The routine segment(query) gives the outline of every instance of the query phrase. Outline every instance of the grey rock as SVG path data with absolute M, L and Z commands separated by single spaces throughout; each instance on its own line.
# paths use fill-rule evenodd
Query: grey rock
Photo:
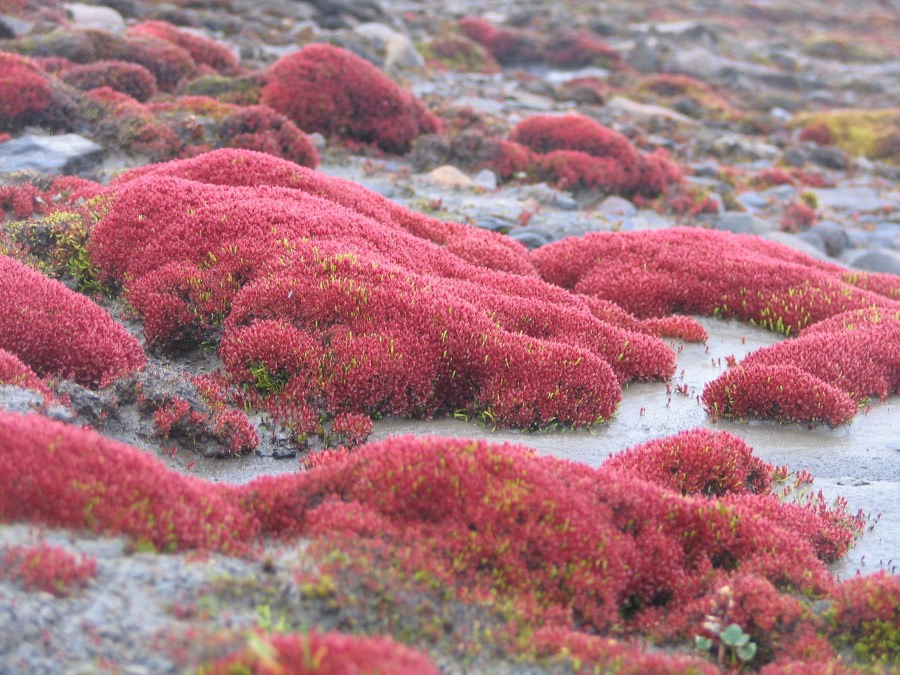
M 80 3 L 66 3 L 62 6 L 70 16 L 73 27 L 87 29 L 93 29 L 106 30 L 112 32 L 122 32 L 125 28 L 125 20 L 119 12 L 111 7 L 100 5 L 92 5 Z
M 715 229 L 727 231 L 740 234 L 760 234 L 776 229 L 775 225 L 759 218 L 750 213 L 735 211 L 728 211 L 714 218 L 713 225 Z
M 838 479 L 836 482 L 837 485 L 846 486 L 851 486 L 855 487 L 869 485 L 869 482 L 859 478 L 847 476 Z
M 0 384 L 0 410 L 24 414 L 39 412 L 54 420 L 66 422 L 71 422 L 73 418 L 72 412 L 58 403 L 52 403 L 44 409 L 45 402 L 43 395 L 32 390 L 17 386 Z
M 796 234 L 797 238 L 813 246 L 817 249 L 824 253 L 828 253 L 824 239 L 818 234 L 812 231 L 805 231 Z
M 830 146 L 820 146 L 816 145 L 810 149 L 809 156 L 809 161 L 823 167 L 841 170 L 846 169 L 849 163 L 846 155 L 843 151 L 836 147 Z
M 766 239 L 789 247 L 822 261 L 835 262 L 824 252 L 824 246 L 820 249 L 796 235 L 776 230 L 774 230 L 761 235 Z
M 768 200 L 766 201 L 772 200 L 784 203 L 789 203 L 795 201 L 799 196 L 799 192 L 794 186 L 787 184 L 774 186 L 764 191 L 761 195 Z
M 384 64 L 385 69 L 392 72 L 403 70 L 419 70 L 425 67 L 425 61 L 423 56 L 419 52 L 408 36 L 398 33 L 389 40 L 385 49 Z
M 808 154 L 805 149 L 794 146 L 786 149 L 782 156 L 782 160 L 788 165 L 794 167 L 801 167 L 805 165 L 808 159 Z
M 816 197 L 819 208 L 827 208 L 852 212 L 865 211 L 874 211 L 886 207 L 896 207 L 900 205 L 888 199 L 882 198 L 875 189 L 863 187 L 840 187 L 836 188 L 822 188 L 810 190 Z
M 553 237 L 548 232 L 534 228 L 529 228 L 523 227 L 511 231 L 509 235 L 511 238 L 521 243 L 529 249 L 534 249 L 553 242 Z
M 857 269 L 869 272 L 880 273 L 886 273 L 900 275 L 900 253 L 890 249 L 882 248 L 878 248 L 867 251 L 852 259 L 851 266 Z
M 516 226 L 515 222 L 497 215 L 489 214 L 485 214 L 476 216 L 476 225 L 481 228 L 497 232 L 507 232 L 512 228 Z
M 596 208 L 597 212 L 605 215 L 612 216 L 632 217 L 637 215 L 638 209 L 631 201 L 620 196 L 613 195 L 604 199 Z
M 25 21 L 16 17 L 4 14 L 0 14 L 0 39 L 7 39 L 19 37 L 30 32 L 34 25 L 32 22 Z
M 823 221 L 812 226 L 809 231 L 820 237 L 824 244 L 829 255 L 836 257 L 840 255 L 850 244 L 850 240 L 846 230 L 838 223 L 831 221 Z
M 637 41 L 635 45 L 625 57 L 626 62 L 640 72 L 644 74 L 658 72 L 660 68 L 660 60 L 655 48 L 650 40 L 641 37 Z
M 497 175 L 489 169 L 482 169 L 473 176 L 472 181 L 474 185 L 486 191 L 492 191 L 497 189 L 498 183 Z
M 28 135 L 0 144 L 0 172 L 9 172 L 25 170 L 33 170 L 41 173 L 54 174 L 75 174 L 98 166 L 102 160 L 103 147 L 77 134 L 64 134 L 56 136 L 42 136 Z
M 754 191 L 747 191 L 736 196 L 737 201 L 745 207 L 752 210 L 762 209 L 768 206 L 768 201 L 761 193 Z

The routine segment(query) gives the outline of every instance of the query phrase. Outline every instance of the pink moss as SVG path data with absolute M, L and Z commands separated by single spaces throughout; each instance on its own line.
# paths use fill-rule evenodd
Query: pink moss
M 524 31 L 497 27 L 482 19 L 469 16 L 459 20 L 458 24 L 463 33 L 469 38 L 485 47 L 498 62 L 505 65 L 540 60 L 540 52 L 541 46 L 535 36 Z
M 20 415 L 0 412 L 0 437 L 5 439 L 0 449 L 0 520 L 29 522 L 78 529 L 82 528 L 101 533 L 129 535 L 137 544 L 168 551 L 195 548 L 243 552 L 256 529 L 252 519 L 228 501 L 228 493 L 205 482 L 172 472 L 156 459 L 134 448 L 104 438 L 95 432 L 52 421 L 36 415 Z
M 714 418 L 741 419 L 756 417 L 786 422 L 825 423 L 836 426 L 849 422 L 857 413 L 857 405 L 847 394 L 839 389 L 793 365 L 766 365 L 755 363 L 749 363 L 728 371 L 706 385 L 702 397 L 706 409 Z
M 840 647 L 853 647 L 856 658 L 874 665 L 896 664 L 900 656 L 900 629 L 897 624 L 900 613 L 900 577 L 882 572 L 869 576 L 859 576 L 845 581 L 838 585 L 831 594 L 832 604 L 826 613 L 829 637 Z
M 47 397 L 51 396 L 50 390 L 31 368 L 24 363 L 14 354 L 0 348 L 0 385 L 8 385 L 22 387 L 36 391 Z
M 128 31 L 130 35 L 153 38 L 169 42 L 190 54 L 196 64 L 208 66 L 217 72 L 227 75 L 237 74 L 238 68 L 238 62 L 236 57 L 228 47 L 222 44 L 178 28 L 167 22 L 155 20 L 140 23 L 130 27 Z
M 614 193 L 656 196 L 681 179 L 681 173 L 661 150 L 642 156 L 627 138 L 588 117 L 576 114 L 563 116 L 543 115 L 530 117 L 518 124 L 510 135 L 510 141 L 524 145 L 536 154 L 533 159 L 536 171 L 566 188 L 599 188 Z
M 834 143 L 836 139 L 834 134 L 826 123 L 822 122 L 818 122 L 806 126 L 801 130 L 798 136 L 799 140 L 810 142 L 820 145 L 826 146 Z
M 438 131 L 439 122 L 414 95 L 400 87 L 372 64 L 343 49 L 325 44 L 313 44 L 281 59 L 268 70 L 266 85 L 262 88 L 262 102 L 288 117 L 306 132 L 316 131 L 366 143 L 372 143 L 388 152 L 405 152 L 417 135 Z
M 295 124 L 284 116 L 265 106 L 249 106 L 237 110 L 226 117 L 223 122 L 221 132 L 222 146 L 260 151 L 295 162 L 306 167 L 315 168 L 319 162 L 319 154 L 312 142 Z
M 27 124 L 39 124 L 52 113 L 55 98 L 52 86 L 47 76 L 29 59 L 17 55 L 0 52 L 0 131 L 15 130 Z
M 580 68 L 588 66 L 596 66 L 617 69 L 624 65 L 620 54 L 614 49 L 588 30 L 562 31 L 552 36 L 547 47 L 544 52 L 544 60 L 552 66 L 560 68 Z
M 15 546 L 7 548 L 2 552 L 2 561 L 4 569 L 0 569 L 0 578 L 4 577 L 22 583 L 26 591 L 42 591 L 58 597 L 66 597 L 87 584 L 96 576 L 97 559 L 84 555 L 77 556 L 62 548 L 45 544 L 32 546 Z
M 523 247 L 491 233 L 414 214 L 352 184 L 328 178 L 280 160 L 248 152 L 218 151 L 207 156 L 129 173 L 110 187 L 115 206 L 93 229 L 90 248 L 104 278 L 126 279 L 132 303 L 145 319 L 145 333 L 153 346 L 168 350 L 195 343 L 221 323 L 226 327 L 221 353 L 234 381 L 269 398 L 266 407 L 282 405 L 272 395 L 299 374 L 301 379 L 290 384 L 293 396 L 329 415 L 345 412 L 420 416 L 463 409 L 499 424 L 537 426 L 554 423 L 586 425 L 611 416 L 619 399 L 618 382 L 669 377 L 674 371 L 674 356 L 658 339 L 605 324 L 579 298 L 536 280 Z M 323 356 L 308 364 L 294 363 L 285 350 L 300 333 Z M 257 341 L 252 334 L 276 327 L 279 335 Z M 165 172 L 193 177 L 192 181 L 164 176 Z M 256 187 L 229 186 L 255 182 Z
M 784 504 L 753 473 L 769 474 L 771 466 L 755 466 L 745 447 L 729 435 L 697 430 L 636 449 L 598 469 L 539 455 L 523 447 L 457 439 L 404 437 L 318 455 L 305 473 L 260 478 L 240 487 L 213 484 L 179 475 L 139 451 L 79 429 L 39 417 L 0 413 L 0 435 L 10 441 L 0 446 L 0 518 L 128 535 L 138 544 L 165 550 L 199 548 L 241 553 L 269 536 L 292 540 L 300 535 L 347 553 L 384 550 L 384 561 L 409 579 L 424 577 L 453 591 L 456 602 L 500 603 L 511 608 L 524 636 L 537 631 L 533 652 L 553 663 L 582 659 L 601 665 L 617 655 L 648 667 L 702 668 L 699 662 L 676 657 L 642 656 L 595 634 L 650 635 L 674 641 L 693 637 L 707 613 L 739 622 L 760 644 L 759 666 L 776 659 L 811 659 L 829 648 L 815 636 L 816 621 L 793 594 L 800 592 L 819 599 L 833 589 L 821 557 L 841 554 L 859 523 L 836 506 Z M 704 493 L 711 477 L 728 494 L 690 497 L 622 472 L 642 465 L 637 456 L 676 446 L 692 459 L 690 479 L 677 484 Z M 868 615 L 890 616 L 893 591 L 861 594 L 848 586 L 841 602 L 854 610 L 833 620 L 871 627 Z M 300 638 L 283 635 L 284 645 L 271 643 L 287 663 L 298 663 L 292 649 L 302 647 Z M 665 482 L 666 466 L 683 461 L 668 451 L 660 467 Z M 343 643 L 334 657 L 351 658 L 354 643 Z M 392 658 L 380 644 L 378 659 Z
M 14 354 L 38 373 L 73 380 L 90 387 L 102 386 L 142 366 L 146 360 L 138 341 L 111 318 L 107 312 L 85 297 L 6 256 L 0 256 L 0 278 L 5 291 L 0 296 L 0 348 Z
M 267 647 L 268 656 L 253 648 L 248 648 L 244 651 L 203 667 L 202 671 L 211 675 L 227 675 L 237 672 L 244 672 L 256 675 L 337 675 L 355 673 L 390 673 L 394 675 L 436 675 L 440 672 L 426 654 L 396 642 L 390 637 L 373 636 L 362 637 L 337 633 L 323 633 L 311 632 L 307 634 L 293 634 L 273 635 L 260 638 Z
M 107 86 L 123 93 L 139 101 L 146 101 L 156 93 L 157 86 L 155 78 L 151 72 L 139 64 L 120 61 L 101 61 L 86 65 L 76 65 L 64 71 L 60 77 L 67 84 L 86 91 Z
M 606 637 L 594 635 L 557 626 L 548 626 L 535 631 L 531 641 L 535 656 L 546 661 L 548 665 L 566 664 L 572 672 L 587 675 L 600 672 L 614 672 L 618 675 L 663 675 L 667 673 L 678 673 L 682 675 L 714 675 L 720 671 L 712 664 L 697 657 L 658 653 L 652 654 L 642 650 L 638 644 Z
M 783 231 L 792 232 L 797 232 L 805 230 L 814 225 L 817 220 L 817 215 L 814 209 L 804 202 L 796 201 L 789 205 L 783 214 L 780 222 L 780 226 Z
M 770 492 L 773 486 L 773 468 L 752 455 L 752 450 L 741 438 L 725 432 L 719 433 L 706 430 L 694 430 L 639 445 L 612 457 L 604 466 L 654 483 L 685 495 L 721 496 L 727 494 L 763 493 Z

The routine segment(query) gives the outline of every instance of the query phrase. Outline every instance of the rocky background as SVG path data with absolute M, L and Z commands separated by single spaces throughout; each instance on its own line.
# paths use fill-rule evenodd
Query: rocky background
M 503 235 L 533 251 L 588 232 L 650 232 L 685 225 L 719 232 L 754 235 L 854 273 L 877 275 L 895 305 L 900 264 L 900 6 L 895 2 L 508 2 L 190 1 L 171 3 L 115 0 L 99 5 L 32 0 L 0 0 L 0 216 L 5 216 L 0 251 L 55 278 L 104 309 L 147 352 L 148 364 L 91 382 L 39 372 L 35 380 L 0 379 L 0 409 L 35 414 L 136 446 L 179 473 L 240 484 L 262 475 L 293 473 L 326 448 L 384 439 L 394 430 L 511 439 L 565 457 L 593 442 L 585 432 L 496 433 L 474 409 L 398 428 L 392 420 L 330 417 L 300 434 L 253 402 L 209 394 L 222 363 L 214 347 L 222 333 L 204 324 L 193 345 L 175 345 L 147 320 L 154 301 L 119 294 L 124 280 L 102 282 L 86 249 L 89 232 L 78 222 L 52 217 L 57 203 L 80 208 L 94 197 L 81 183 L 54 184 L 53 176 L 76 176 L 105 186 L 131 169 L 223 148 L 259 150 L 355 183 L 418 213 Z M 260 673 L 276 657 L 271 636 L 328 632 L 389 636 L 423 652 L 441 672 L 590 672 L 594 666 L 679 673 L 745 666 L 775 672 L 826 672 L 825 665 L 782 658 L 777 639 L 788 619 L 758 624 L 752 637 L 767 655 L 739 659 L 737 646 L 703 648 L 669 637 L 620 653 L 614 643 L 585 644 L 534 626 L 501 640 L 521 609 L 460 600 L 445 589 L 411 583 L 389 563 L 376 575 L 383 552 L 357 552 L 352 564 L 335 565 L 335 548 L 270 540 L 252 552 L 145 552 L 133 539 L 29 525 L 1 510 L 0 555 L 0 672 L 186 672 L 241 650 Z M 815 453 L 851 447 L 835 474 L 848 489 L 879 480 L 877 496 L 850 503 L 866 505 L 870 531 L 898 497 L 896 371 L 892 389 L 873 399 L 875 432 L 861 420 L 840 436 L 772 422 L 754 422 L 770 446 L 756 451 L 796 473 L 816 465 Z M 301 109 L 294 96 L 283 102 L 272 87 L 283 59 L 319 42 L 335 45 L 379 69 L 400 86 L 408 134 L 395 122 L 365 126 Z M 642 158 L 661 157 L 659 186 L 650 190 L 574 171 L 510 148 L 519 124 L 532 116 L 580 114 L 620 134 Z M 891 604 L 876 611 L 882 646 L 861 654 L 837 638 L 830 672 L 897 667 L 897 528 L 883 535 L 866 572 L 877 571 Z M 717 353 L 718 322 L 704 319 L 705 353 L 690 334 L 664 334 L 675 351 L 698 349 L 696 364 L 775 341 L 767 335 L 739 324 L 740 339 Z M 424 662 L 392 645 L 375 647 L 369 657 L 381 672 L 420 672 Z M 60 575 L 43 587 L 27 575 L 30 546 L 53 559 Z M 599 432 L 616 435 L 616 424 L 643 430 L 646 402 Z M 682 376 L 652 385 L 656 403 L 688 387 Z M 376 76 L 352 62 L 346 75 L 364 90 Z M 838 602 L 822 592 L 806 609 L 824 617 Z M 890 341 L 880 352 L 889 364 L 900 360 L 900 345 Z M 358 653 L 359 645 L 337 641 L 322 653 Z M 779 446 L 807 445 L 809 456 L 779 454 Z M 316 672 L 316 658 L 285 672 Z M 318 654 L 307 642 L 295 658 Z M 703 381 L 684 398 L 691 404 Z M 15 354 L 10 337 L 0 349 Z

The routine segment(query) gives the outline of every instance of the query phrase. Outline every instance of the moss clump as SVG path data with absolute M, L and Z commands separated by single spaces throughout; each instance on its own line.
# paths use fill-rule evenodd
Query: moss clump
M 835 145 L 849 154 L 866 156 L 871 159 L 880 160 L 900 165 L 900 108 L 886 108 L 873 110 L 851 109 L 836 110 L 804 116 L 798 120 L 798 125 L 807 128 L 814 127 L 828 130 Z

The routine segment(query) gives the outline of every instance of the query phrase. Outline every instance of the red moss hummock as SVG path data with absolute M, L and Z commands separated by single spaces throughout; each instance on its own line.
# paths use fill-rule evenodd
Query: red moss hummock
M 89 387 L 103 386 L 144 365 L 146 358 L 137 340 L 111 318 L 107 312 L 84 296 L 6 256 L 0 255 L 0 284 L 4 290 L 0 295 L 0 348 L 14 354 L 37 373 L 75 381 Z
M 267 83 L 261 91 L 262 102 L 288 117 L 306 132 L 318 132 L 364 143 L 373 143 L 384 151 L 401 153 L 408 150 L 411 143 L 419 134 L 437 132 L 440 123 L 411 92 L 403 89 L 372 64 L 343 49 L 325 44 L 312 44 L 279 60 L 267 72 Z

